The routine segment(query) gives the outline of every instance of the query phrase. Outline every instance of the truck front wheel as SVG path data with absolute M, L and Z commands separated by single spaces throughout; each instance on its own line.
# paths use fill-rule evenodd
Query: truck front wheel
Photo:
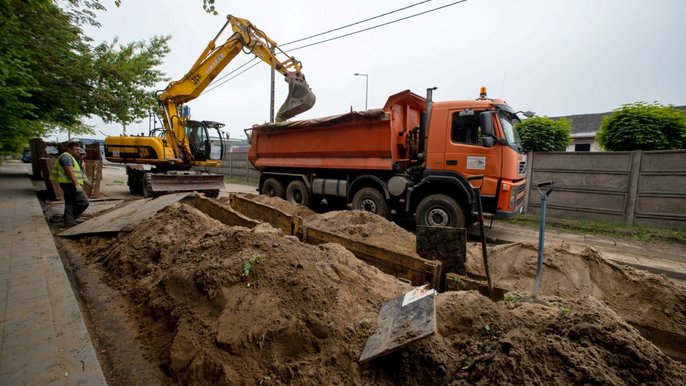
M 360 190 L 354 195 L 352 203 L 352 209 L 371 212 L 383 217 L 386 218 L 390 215 L 389 207 L 382 193 L 374 188 L 368 187 Z
M 422 200 L 417 208 L 417 224 L 425 226 L 440 226 L 460 228 L 464 228 L 465 224 L 465 217 L 464 212 L 456 200 L 446 195 L 437 194 L 428 196 Z
M 289 183 L 286 192 L 286 200 L 296 205 L 309 206 L 310 200 L 310 195 L 304 182 L 296 179 Z
M 285 198 L 285 193 L 283 184 L 278 180 L 274 178 L 269 178 L 264 181 L 262 186 L 261 193 L 270 197 L 274 197 Z

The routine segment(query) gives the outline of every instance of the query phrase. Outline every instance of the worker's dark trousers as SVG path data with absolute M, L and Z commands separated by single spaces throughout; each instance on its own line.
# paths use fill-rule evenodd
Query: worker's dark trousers
M 83 190 L 77 191 L 73 184 L 68 184 L 60 183 L 60 186 L 64 193 L 64 202 L 65 204 L 63 218 L 64 225 L 74 225 L 76 220 L 86 209 L 89 205 L 88 198 Z

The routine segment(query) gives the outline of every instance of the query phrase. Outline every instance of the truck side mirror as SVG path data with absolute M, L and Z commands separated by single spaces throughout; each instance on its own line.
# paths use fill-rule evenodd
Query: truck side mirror
M 488 148 L 495 146 L 495 139 L 491 136 L 484 136 L 482 139 L 482 146 Z

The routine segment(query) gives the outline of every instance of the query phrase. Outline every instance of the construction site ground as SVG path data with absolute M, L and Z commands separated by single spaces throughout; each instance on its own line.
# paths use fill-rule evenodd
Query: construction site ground
M 494 283 L 512 291 L 506 301 L 492 302 L 475 291 L 445 292 L 436 297 L 437 334 L 364 365 L 357 362 L 365 343 L 375 330 L 380 305 L 408 291 L 411 286 L 363 262 L 338 244 L 307 245 L 264 223 L 252 229 L 224 225 L 183 200 L 118 233 L 55 239 L 105 377 L 110 385 L 243 384 L 361 384 L 390 385 L 463 384 L 681 384 L 686 377 L 686 367 L 645 339 L 650 333 L 661 332 L 662 337 L 686 337 L 686 290 L 682 281 L 686 272 L 683 245 L 653 243 L 547 231 L 542 296 L 544 304 L 521 301 L 533 283 L 538 232 L 528 227 L 496 222 L 487 232 Z M 365 212 L 345 211 L 318 214 L 294 207 L 285 202 L 260 196 L 254 199 L 302 216 L 307 224 L 403 253 L 414 254 L 414 235 L 406 229 Z M 102 196 L 92 202 L 85 216 L 92 217 L 136 196 L 129 195 L 123 167 L 105 166 L 101 186 Z M 480 245 L 474 237 L 476 227 L 468 244 L 468 270 L 483 274 Z M 232 192 L 256 193 L 253 186 L 230 184 L 219 196 L 220 203 Z M 55 219 L 61 211 L 61 204 L 48 203 L 43 206 L 46 219 Z M 31 170 L 22 164 L 7 164 L 13 170 Z M 3 334 L 3 357 L 11 352 Z M 60 225 L 53 222 L 49 229 L 58 234 Z M 74 384 L 64 375 L 61 384 Z M 13 297 L 10 288 L 3 298 Z

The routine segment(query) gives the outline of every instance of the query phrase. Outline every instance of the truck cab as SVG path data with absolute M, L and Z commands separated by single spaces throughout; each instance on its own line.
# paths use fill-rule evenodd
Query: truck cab
M 521 212 L 526 182 L 526 156 L 523 152 L 516 126 L 519 121 L 513 109 L 502 100 L 496 99 L 488 99 L 484 96 L 476 101 L 460 101 L 438 102 L 433 105 L 431 118 L 429 123 L 426 160 L 426 175 L 459 175 L 467 178 L 480 175 L 484 179 L 475 184 L 481 186 L 481 195 L 485 212 L 496 218 L 507 218 Z

